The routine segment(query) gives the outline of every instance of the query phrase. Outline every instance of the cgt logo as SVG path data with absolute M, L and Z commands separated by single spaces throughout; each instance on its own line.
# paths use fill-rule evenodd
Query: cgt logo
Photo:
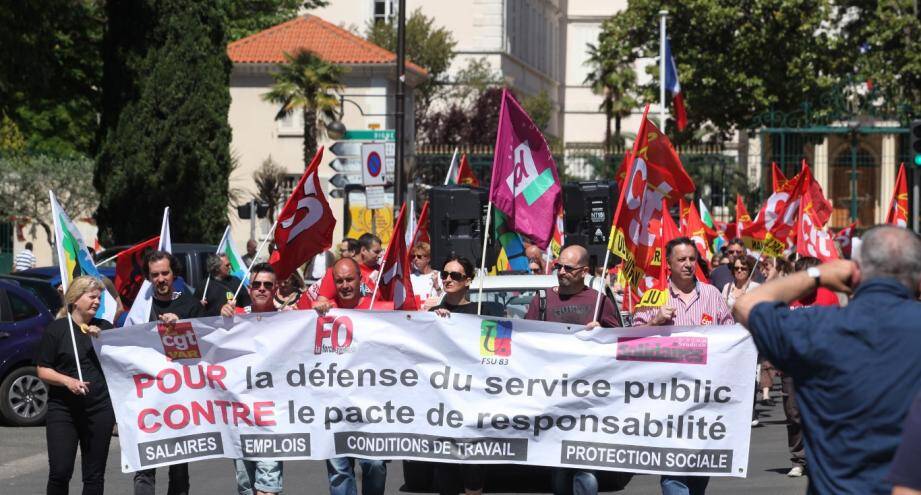
M 508 364 L 508 360 L 499 358 L 506 358 L 510 356 L 512 351 L 512 323 L 509 321 L 493 321 L 485 320 L 481 322 L 480 347 L 480 356 L 483 358 L 481 364 Z
M 354 352 L 351 346 L 353 338 L 353 324 L 350 318 L 343 316 L 334 317 L 330 316 L 319 316 L 317 320 L 315 336 L 314 354 L 318 354 L 331 353 L 340 354 L 348 352 Z
M 193 328 L 191 322 L 178 322 L 173 324 L 158 324 L 158 330 L 164 350 L 165 354 L 169 360 L 184 359 L 201 359 L 201 354 L 198 345 L 196 336 Z

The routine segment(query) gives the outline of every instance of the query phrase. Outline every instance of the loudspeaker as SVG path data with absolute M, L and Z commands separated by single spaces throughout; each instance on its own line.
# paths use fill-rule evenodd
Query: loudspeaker
M 431 266 L 438 271 L 449 258 L 456 256 L 461 256 L 469 259 L 479 269 L 482 253 L 483 239 L 488 201 L 488 190 L 483 188 L 453 185 L 433 187 L 429 193 L 430 212 L 429 221 L 431 244 Z M 497 254 L 492 236 L 488 236 L 489 242 L 487 249 L 487 269 L 495 264 Z
M 563 185 L 564 221 L 565 245 L 579 244 L 589 251 L 589 264 L 593 270 L 604 262 L 611 226 L 617 202 L 618 189 L 616 183 L 612 181 L 589 181 L 581 182 L 567 183 Z

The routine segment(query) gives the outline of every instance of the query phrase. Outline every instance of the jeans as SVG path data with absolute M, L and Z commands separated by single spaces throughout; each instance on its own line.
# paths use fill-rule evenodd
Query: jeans
M 235 459 L 234 464 L 237 482 L 237 490 L 239 495 L 252 495 L 256 491 L 275 494 L 282 493 L 283 489 L 283 463 L 280 461 L 272 461 Z
M 786 426 L 787 431 L 788 445 L 791 455 L 791 459 L 793 466 L 799 466 L 805 468 L 806 462 L 802 423 L 799 410 L 795 398 L 795 386 L 792 378 L 785 374 L 782 379 L 783 405 L 787 423 Z
M 704 495 L 710 478 L 702 476 L 685 476 L 663 475 L 660 480 L 660 484 L 663 495 Z
M 48 449 L 49 474 L 46 490 L 47 494 L 67 494 L 74 467 L 78 444 L 81 451 L 83 495 L 95 494 L 102 495 L 104 490 L 104 476 L 111 435 L 115 419 L 111 406 L 90 413 L 81 408 L 50 403 L 46 418 L 46 433 Z
M 348 457 L 340 457 L 327 460 L 327 468 L 331 495 L 357 495 L 357 483 L 354 470 L 354 458 Z M 384 495 L 386 479 L 386 464 L 383 460 L 357 459 L 363 476 L 362 487 L 362 495 Z
M 189 489 L 189 484 L 188 463 L 169 465 L 169 481 L 167 495 L 188 495 Z M 134 491 L 135 495 L 155 495 L 155 484 L 156 468 L 137 471 L 134 476 Z
M 553 493 L 556 495 L 598 495 L 598 483 L 596 477 L 593 472 L 581 470 L 565 468 L 555 468 L 552 472 L 552 477 Z

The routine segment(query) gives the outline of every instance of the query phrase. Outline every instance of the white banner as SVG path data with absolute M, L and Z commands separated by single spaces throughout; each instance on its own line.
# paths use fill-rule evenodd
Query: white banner
M 319 319 L 314 311 L 295 311 L 184 321 L 172 328 L 152 323 L 105 332 L 95 341 L 118 419 L 123 472 L 189 461 L 220 457 L 258 459 L 325 459 L 340 456 L 484 463 L 516 463 L 638 472 L 745 477 L 747 468 L 757 352 L 742 326 L 674 327 L 581 330 L 567 325 L 519 320 L 490 320 L 462 314 L 444 318 L 425 312 L 372 312 L 336 310 Z

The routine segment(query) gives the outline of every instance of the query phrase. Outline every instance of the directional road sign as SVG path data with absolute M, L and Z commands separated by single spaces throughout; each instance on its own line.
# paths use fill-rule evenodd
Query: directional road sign
M 367 141 L 395 141 L 395 130 L 347 130 L 345 134 L 344 138 L 348 140 Z
M 361 159 L 356 157 L 357 158 L 337 158 L 330 162 L 330 167 L 334 170 L 338 172 L 354 174 L 361 174 Z
M 330 152 L 339 157 L 361 157 L 361 146 L 363 143 L 359 141 L 336 141 L 330 148 Z

